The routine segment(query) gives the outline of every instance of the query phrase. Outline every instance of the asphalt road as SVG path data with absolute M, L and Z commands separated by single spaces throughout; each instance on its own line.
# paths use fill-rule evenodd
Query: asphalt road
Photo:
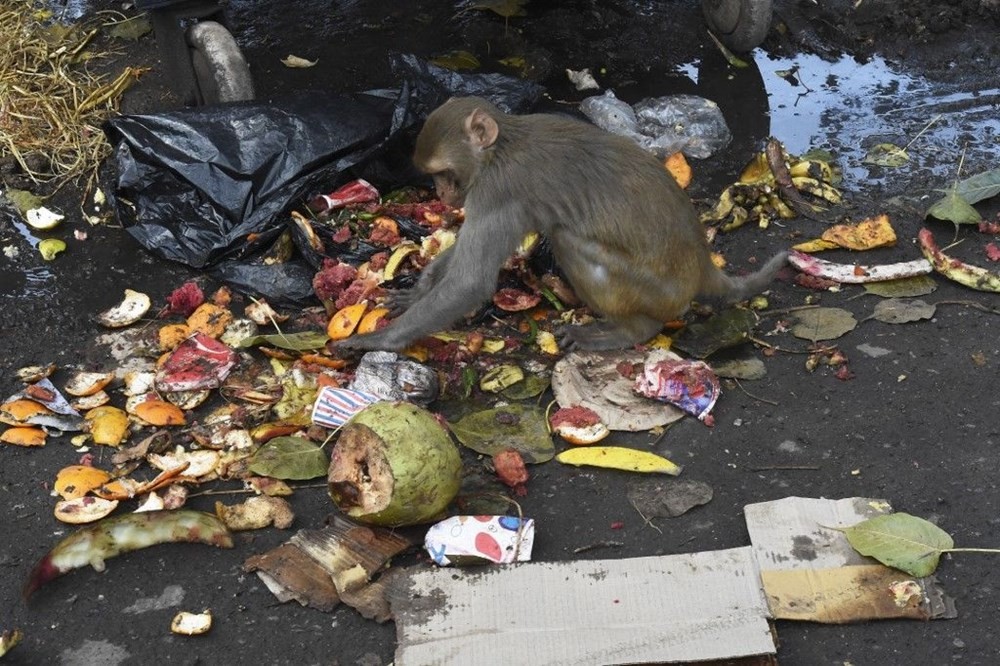
M 705 32 L 697 3 L 530 3 L 527 16 L 505 20 L 486 12 L 460 12 L 445 1 L 386 11 L 381 3 L 231 3 L 232 28 L 249 59 L 261 100 L 314 90 L 351 91 L 394 85 L 386 54 L 394 50 L 428 57 L 454 49 L 470 49 L 491 66 L 506 54 L 528 54 L 532 75 L 548 87 L 550 107 L 582 98 L 563 79 L 562 70 L 589 67 L 624 99 L 691 91 L 719 102 L 736 136 L 730 149 L 695 164 L 692 195 L 704 210 L 770 134 L 796 153 L 820 147 L 835 152 L 844 173 L 845 202 L 825 220 L 831 222 L 889 212 L 899 240 L 895 247 L 861 255 L 829 252 L 831 261 L 885 263 L 918 258 L 917 231 L 927 225 L 945 246 L 954 234 L 951 224 L 924 220 L 925 209 L 954 178 L 964 151 L 963 176 L 994 168 L 998 134 L 995 29 L 970 11 L 923 33 L 907 22 L 852 11 L 847 3 L 824 3 L 822 10 L 779 4 L 778 18 L 794 29 L 772 32 L 747 69 L 726 70 Z M 533 467 L 522 510 L 536 520 L 535 561 L 620 558 L 731 548 L 748 544 L 743 505 L 790 496 L 884 498 L 893 508 L 932 520 L 964 547 L 998 547 L 997 473 L 1000 299 L 935 276 L 937 290 L 921 299 L 939 305 L 932 319 L 894 325 L 868 319 L 879 299 L 852 285 L 831 293 L 794 285 L 790 273 L 771 290 L 770 307 L 784 309 L 818 303 L 851 311 L 860 324 L 834 343 L 849 358 L 850 379 L 839 379 L 831 368 L 806 369 L 805 342 L 774 325 L 763 339 L 781 350 L 771 355 L 748 343 L 739 352 L 764 359 L 768 375 L 759 381 L 725 385 L 711 429 L 689 419 L 670 429 L 662 441 L 651 435 L 623 436 L 618 443 L 644 443 L 685 465 L 684 477 L 704 481 L 715 491 L 711 502 L 677 518 L 645 522 L 627 500 L 628 473 L 546 465 Z M 171 544 L 113 559 L 102 574 L 86 568 L 56 581 L 25 604 L 19 591 L 34 562 L 69 530 L 52 518 L 50 488 L 56 471 L 80 458 L 62 438 L 41 449 L 0 448 L 0 534 L 0 631 L 21 627 L 25 640 L 2 660 L 7 664 L 235 664 L 387 664 L 394 658 L 394 625 L 376 625 L 343 606 L 329 614 L 276 601 L 255 576 L 240 572 L 244 559 L 287 540 L 289 533 L 273 529 L 239 534 L 232 550 Z M 96 368 L 109 363 L 92 314 L 116 303 L 125 287 L 145 291 L 157 302 L 198 271 L 154 258 L 117 227 L 89 227 L 78 212 L 79 191 L 67 187 L 52 200 L 70 216 L 62 232 L 71 248 L 54 262 L 43 265 L 8 219 L 0 219 L 0 241 L 21 248 L 21 256 L 0 265 L 0 324 L 4 358 L 0 394 L 18 389 L 14 369 L 37 362 Z M 936 576 L 959 610 L 956 620 L 867 622 L 845 625 L 777 621 L 780 664 L 996 664 L 1000 658 L 994 627 L 1000 604 L 991 554 L 945 555 Z M 721 235 L 715 244 L 734 270 L 823 231 L 824 223 L 799 219 Z M 154 112 L 176 107 L 149 34 L 119 56 L 123 64 L 154 67 L 125 97 L 124 113 Z M 295 493 L 296 527 L 320 527 L 335 510 L 321 487 Z M 216 626 L 197 639 L 174 637 L 167 627 L 176 610 L 212 609 Z M 864 164 L 861 159 L 874 143 L 908 144 L 910 161 L 894 170 Z M 953 254 L 981 266 L 989 264 L 982 246 L 995 238 L 965 226 Z M 289 53 L 320 61 L 313 69 L 287 69 L 278 61 Z M 996 216 L 995 201 L 979 205 L 985 218 Z M 193 506 L 210 510 L 215 497 L 203 497 Z M 87 230 L 87 241 L 72 241 L 72 230 Z M 621 545 L 574 552 L 607 541 Z

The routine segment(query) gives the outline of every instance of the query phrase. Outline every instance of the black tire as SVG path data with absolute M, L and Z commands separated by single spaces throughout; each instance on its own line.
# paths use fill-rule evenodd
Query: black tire
M 187 36 L 193 68 L 200 95 L 199 103 L 204 104 L 250 100 L 254 98 L 254 88 L 248 65 L 233 37 L 225 27 L 215 21 L 201 21 L 188 28 Z
M 720 41 L 731 50 L 738 52 L 750 51 L 762 43 L 770 28 L 773 12 L 772 0 L 702 0 L 703 13 L 709 28 Z

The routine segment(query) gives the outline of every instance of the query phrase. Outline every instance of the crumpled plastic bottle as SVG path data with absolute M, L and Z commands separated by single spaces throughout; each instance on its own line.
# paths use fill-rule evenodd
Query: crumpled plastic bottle
M 705 159 L 731 142 L 732 135 L 717 104 L 708 99 L 692 95 L 675 95 L 641 100 L 634 107 L 619 99 L 610 90 L 601 95 L 590 96 L 581 102 L 581 111 L 596 125 L 610 132 L 631 138 L 645 149 L 662 158 L 679 151 L 693 158 Z

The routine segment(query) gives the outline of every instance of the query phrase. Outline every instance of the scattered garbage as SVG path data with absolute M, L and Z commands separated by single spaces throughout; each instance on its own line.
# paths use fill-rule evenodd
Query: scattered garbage
M 596 90 L 601 88 L 588 68 L 581 70 L 576 70 L 566 69 L 567 76 L 570 81 L 578 91 L 589 90 Z
M 380 400 L 379 396 L 373 394 L 355 390 L 326 386 L 321 389 L 316 399 L 311 415 L 312 423 L 326 428 L 335 429 L 341 427 L 356 414 L 368 406 Z
M 252 556 L 244 562 L 244 571 L 255 572 L 273 594 L 283 603 L 293 600 L 321 611 L 329 612 L 342 602 L 354 607 L 366 617 L 385 623 L 390 618 L 386 596 L 387 576 L 393 571 L 383 572 L 385 565 L 395 556 L 410 547 L 410 542 L 396 532 L 381 528 L 357 525 L 339 516 L 333 516 L 329 526 L 318 530 L 301 530 L 285 543 L 265 553 Z
M 610 429 L 600 421 L 599 415 L 589 408 L 580 406 L 560 408 L 549 417 L 549 422 L 554 432 L 571 444 L 592 444 L 602 440 L 610 434 Z
M 51 230 L 58 226 L 66 217 L 61 214 L 44 207 L 29 209 L 26 213 L 25 218 L 28 225 L 37 230 L 44 231 Z
M 660 477 L 644 477 L 631 481 L 628 485 L 628 497 L 630 502 L 645 520 L 660 517 L 674 518 L 684 514 L 694 508 L 708 503 L 715 496 L 711 486 L 704 482 L 688 479 L 665 480 Z
M 834 225 L 825 230 L 820 238 L 795 245 L 793 249 L 802 252 L 816 252 L 829 249 L 839 248 L 860 251 L 895 245 L 897 240 L 896 234 L 890 223 L 888 215 L 883 214 L 875 217 L 866 219 L 854 224 L 842 224 Z
M 993 272 L 983 268 L 965 263 L 949 256 L 940 250 L 935 241 L 931 231 L 925 228 L 920 230 L 918 237 L 922 252 L 935 271 L 967 287 L 981 291 L 1000 292 L 1000 273 Z
M 193 613 L 186 611 L 178 612 L 171 621 L 171 631 L 175 634 L 188 636 L 201 635 L 207 633 L 212 625 L 212 616 L 211 612 L 206 610 L 201 613 Z
M 424 546 L 433 561 L 440 566 L 462 566 L 488 563 L 501 564 L 530 561 L 535 529 L 534 520 L 510 516 L 488 516 L 484 515 L 470 516 L 459 515 L 450 517 L 431 526 L 425 535 Z
M 522 663 L 548 650 L 574 662 L 605 659 L 609 645 L 628 662 L 719 659 L 775 654 L 771 617 L 836 622 L 879 617 L 947 618 L 955 611 L 930 576 L 941 553 L 957 551 L 946 533 L 873 500 L 790 500 L 746 507 L 752 547 L 665 557 L 491 568 L 489 575 L 392 563 L 413 544 L 391 529 L 427 525 L 423 546 L 437 565 L 527 563 L 534 543 L 534 519 L 466 510 L 476 498 L 459 497 L 464 474 L 486 468 L 501 500 L 528 492 L 528 468 L 549 461 L 629 472 L 628 499 L 645 520 L 678 516 L 713 499 L 710 485 L 680 478 L 681 466 L 651 450 L 594 444 L 616 431 L 654 431 L 690 414 L 710 426 L 721 390 L 717 376 L 751 379 L 767 374 L 760 358 L 710 365 L 701 359 L 751 339 L 767 301 L 678 324 L 683 330 L 628 351 L 559 353 L 555 327 L 588 317 L 551 266 L 536 270 L 545 242 L 529 237 L 502 277 L 492 304 L 464 330 L 437 333 L 403 351 L 342 356 L 333 342 L 380 329 L 391 316 L 384 290 L 411 286 L 430 261 L 453 244 L 463 216 L 426 193 L 381 191 L 359 175 L 390 185 L 403 178 L 381 161 L 401 135 L 448 94 L 489 89 L 517 108 L 537 92 L 530 84 L 456 74 L 404 57 L 399 65 L 414 75 L 399 89 L 338 96 L 333 116 L 319 101 L 184 111 L 112 120 L 106 132 L 119 141 L 118 213 L 131 234 L 156 253 L 198 267 L 213 265 L 224 280 L 265 297 L 234 311 L 227 289 L 207 297 L 195 281 L 176 289 L 156 316 L 166 321 L 151 335 L 133 336 L 140 370 L 80 371 L 64 387 L 71 404 L 48 378 L 55 365 L 27 367 L 18 373 L 27 387 L 0 405 L 0 442 L 41 447 L 48 437 L 83 430 L 72 444 L 114 447 L 114 473 L 93 466 L 95 458 L 85 455 L 55 476 L 55 518 L 69 524 L 92 523 L 59 542 L 31 573 L 25 596 L 61 573 L 157 543 L 191 540 L 229 548 L 233 531 L 292 527 L 294 481 L 326 477 L 330 497 L 341 512 L 368 527 L 335 516 L 326 530 L 301 530 L 285 543 L 245 562 L 278 598 L 328 611 L 343 601 L 379 622 L 396 619 L 400 640 L 397 663 L 426 663 L 427 650 L 448 649 L 459 663 Z M 751 220 L 810 215 L 840 201 L 837 170 L 824 155 L 790 157 L 773 137 L 704 218 L 726 231 Z M 730 134 L 713 102 L 692 96 L 650 99 L 631 107 L 609 93 L 583 102 L 596 121 L 656 152 L 683 188 L 692 172 L 680 152 L 702 159 L 728 143 Z M 997 275 L 943 255 L 926 229 L 919 240 L 927 258 L 895 265 L 841 265 L 793 251 L 791 261 L 801 272 L 834 285 L 926 276 L 932 268 L 971 287 L 996 291 Z M 855 224 L 834 225 L 799 250 L 869 250 L 898 240 L 886 214 Z M 796 308 L 773 329 L 817 343 L 835 339 L 859 325 L 852 313 L 836 308 Z M 215 502 L 215 516 L 182 509 L 192 485 L 218 479 L 239 479 L 251 497 L 232 504 Z M 150 315 L 149 296 L 128 289 L 122 303 L 97 317 L 106 326 L 122 330 Z M 870 318 L 893 324 L 929 318 L 935 306 L 898 297 L 878 303 Z M 843 380 L 852 376 L 842 350 L 815 344 L 808 349 L 807 370 L 825 363 Z M 190 636 L 210 630 L 209 611 L 178 614 L 173 631 Z M 282 145 L 264 144 L 251 156 L 238 140 L 271 127 Z M 543 609 L 538 590 L 551 602 L 584 609 L 571 625 Z M 622 589 L 651 585 L 638 604 L 616 604 Z M 425 409 L 444 397 L 463 401 L 445 417 Z M 499 607 L 513 620 L 499 631 L 485 619 Z M 467 610 L 444 633 L 438 627 L 456 605 Z M 226 404 L 194 414 L 217 389 Z M 143 461 L 156 473 L 150 480 L 129 477 Z M 554 638 L 541 646 L 522 637 L 539 630 Z M 586 71 L 569 73 L 585 88 L 596 84 Z M 121 380 L 124 407 L 108 395 Z M 725 631 L 703 619 L 726 615 Z M 136 444 L 128 439 L 141 428 L 152 433 Z M 557 405 L 543 404 L 550 381 Z M 487 457 L 465 470 L 472 451 Z M 862 553 L 910 573 L 913 581 Z M 115 515 L 133 499 L 136 513 Z M 204 170 L 209 155 L 219 169 Z
M 903 279 L 927 274 L 933 271 L 932 264 L 926 258 L 892 264 L 882 265 L 839 264 L 792 250 L 789 254 L 789 262 L 799 270 L 806 274 L 846 284 L 858 284 Z
M 389 401 L 406 401 L 425 406 L 437 398 L 439 391 L 438 374 L 430 368 L 413 361 L 405 359 L 392 352 L 368 352 L 362 356 L 350 385 L 351 389 Z
M 452 432 L 462 445 L 480 454 L 494 456 L 508 449 L 515 450 L 527 464 L 542 463 L 552 459 L 556 449 L 547 428 L 544 413 L 540 408 L 518 404 L 512 404 L 471 413 L 449 424 Z
M 674 95 L 665 97 L 644 99 L 632 106 L 619 99 L 610 91 L 586 98 L 580 104 L 581 111 L 596 125 L 611 132 L 631 138 L 661 159 L 678 152 L 700 159 L 706 158 L 727 145 L 732 137 L 719 106 L 710 100 L 691 95 Z
M 636 377 L 635 390 L 642 395 L 673 404 L 709 426 L 714 425 L 714 419 L 710 413 L 718 398 L 721 390 L 717 377 L 708 364 L 702 361 L 678 360 L 671 359 L 645 363 L 640 374 Z
M 636 393 L 633 388 L 636 369 L 649 361 L 680 357 L 667 351 L 653 350 L 645 352 L 627 350 L 616 352 L 571 352 L 556 362 L 552 377 L 552 389 L 558 404 L 563 407 L 583 406 L 595 412 L 610 430 L 640 431 L 666 425 L 684 417 L 680 409 L 647 398 Z

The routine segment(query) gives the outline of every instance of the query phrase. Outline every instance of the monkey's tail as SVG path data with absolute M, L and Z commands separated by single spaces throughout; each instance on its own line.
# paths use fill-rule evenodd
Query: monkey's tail
M 705 288 L 700 295 L 701 299 L 718 301 L 725 306 L 745 300 L 766 290 L 777 274 L 787 264 L 788 252 L 782 251 L 774 256 L 760 269 L 754 273 L 744 277 L 737 277 L 729 275 L 718 269 L 706 280 Z

